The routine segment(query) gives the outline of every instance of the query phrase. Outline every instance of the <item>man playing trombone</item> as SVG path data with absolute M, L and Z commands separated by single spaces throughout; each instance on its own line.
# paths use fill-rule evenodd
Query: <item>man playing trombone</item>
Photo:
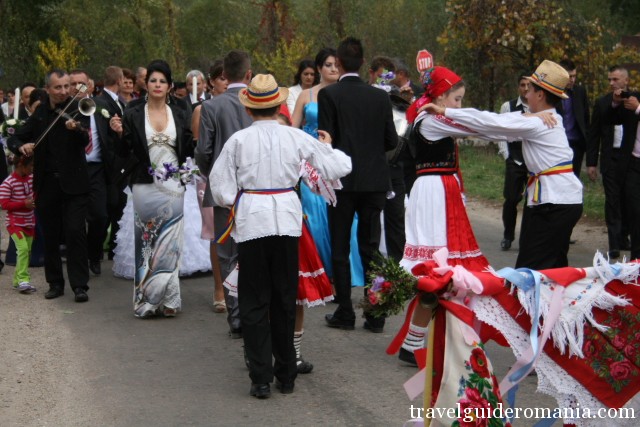
M 45 251 L 45 277 L 50 287 L 44 298 L 51 299 L 64 295 L 65 281 L 62 269 L 60 249 L 63 233 L 67 249 L 67 272 L 70 285 L 75 295 L 75 302 L 88 302 L 87 285 L 89 276 L 87 252 L 86 220 L 89 185 L 85 148 L 89 143 L 90 118 L 81 115 L 76 119 L 78 104 L 76 97 L 70 97 L 70 77 L 66 71 L 55 69 L 45 76 L 45 87 L 48 97 L 8 141 L 9 149 L 27 156 L 34 156 L 34 185 L 36 216 L 42 227 Z M 85 85 L 79 93 L 87 91 Z

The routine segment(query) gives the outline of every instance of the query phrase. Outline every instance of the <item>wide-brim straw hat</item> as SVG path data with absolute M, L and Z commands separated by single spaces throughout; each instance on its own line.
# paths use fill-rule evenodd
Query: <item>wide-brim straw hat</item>
M 563 99 L 567 99 L 569 98 L 564 92 L 569 81 L 570 80 L 568 72 L 561 65 L 549 60 L 544 60 L 538 67 L 531 77 L 525 77 L 534 84 L 550 93 Z
M 256 109 L 265 109 L 277 106 L 283 103 L 287 100 L 289 92 L 287 88 L 283 87 L 278 87 L 276 80 L 271 74 L 257 74 L 251 81 L 247 88 L 243 88 L 239 93 L 239 100 L 245 107 Z

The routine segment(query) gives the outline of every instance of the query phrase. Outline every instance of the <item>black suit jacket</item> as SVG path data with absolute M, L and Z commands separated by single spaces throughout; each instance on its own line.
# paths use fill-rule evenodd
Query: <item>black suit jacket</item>
M 121 117 L 123 116 L 124 105 L 119 105 L 109 94 L 104 91 L 102 91 L 99 95 L 94 98 L 94 100 L 99 101 L 104 105 L 102 106 L 107 108 L 111 116 L 117 115 Z
M 54 172 L 58 173 L 60 187 L 63 192 L 72 195 L 87 193 L 89 188 L 85 148 L 89 141 L 87 130 L 73 131 L 66 129 L 65 125 L 66 119 L 60 118 L 39 145 L 35 148 L 34 159 L 34 190 L 37 194 L 47 173 Z M 8 142 L 8 146 L 13 152 L 17 153 L 20 146 L 30 142 L 36 142 L 57 115 L 50 107 L 48 97 L 36 110 L 25 123 Z M 86 130 L 90 126 L 88 117 L 79 115 L 75 118 L 80 121 Z M 66 110 L 72 113 L 77 110 L 77 100 Z M 66 102 L 56 107 L 62 108 L 72 99 L 70 97 Z
M 599 160 L 601 173 L 605 171 L 611 158 L 613 148 L 614 126 L 611 115 L 606 113 L 611 108 L 613 97 L 612 93 L 609 93 L 596 100 L 593 110 L 587 138 L 586 163 L 587 167 L 594 167 L 598 165 Z
M 613 124 L 623 124 L 623 135 L 620 150 L 620 156 L 618 162 L 618 167 L 621 174 L 625 173 L 632 155 L 632 153 L 637 136 L 638 124 L 640 120 L 640 115 L 636 115 L 634 111 L 626 109 L 622 103 L 614 109 L 611 104 L 608 104 L 606 112 L 607 116 Z M 640 92 L 635 91 L 630 94 L 640 100 Z
M 573 89 L 568 91 L 567 92 L 570 97 L 573 109 L 573 112 L 580 136 L 578 142 L 584 149 L 586 146 L 589 122 L 589 104 L 586 91 L 583 86 L 574 85 Z M 564 117 L 564 109 L 561 102 L 556 109 L 559 114 Z
M 126 110 L 123 119 L 123 132 L 122 136 L 117 143 L 117 152 L 120 156 L 125 157 L 132 156 L 136 163 L 132 168 L 130 182 L 131 184 L 144 183 L 153 183 L 153 177 L 148 173 L 151 166 L 145 129 L 145 114 L 144 107 L 147 103 L 139 103 L 133 107 Z M 176 128 L 176 152 L 180 165 L 186 161 L 186 158 L 193 155 L 192 134 L 190 128 L 190 124 L 187 120 L 187 115 L 184 109 L 174 104 L 169 104 L 171 109 Z
M 393 120 L 391 103 L 388 94 L 383 90 L 365 84 L 359 77 L 347 76 L 337 83 L 324 88 L 318 92 L 319 116 L 319 129 L 327 131 L 332 137 L 333 147 L 341 150 L 352 158 L 352 173 L 341 179 L 344 191 L 377 192 L 390 190 L 390 178 L 386 152 L 396 147 L 398 140 Z
M 20 104 L 19 108 L 18 119 L 27 121 L 26 120 L 29 118 L 29 115 L 27 111 L 25 106 L 22 104 Z

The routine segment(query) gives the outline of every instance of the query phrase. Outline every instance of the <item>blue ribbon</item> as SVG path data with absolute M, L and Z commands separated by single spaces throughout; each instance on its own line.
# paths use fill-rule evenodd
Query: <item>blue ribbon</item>
M 537 271 L 526 268 L 515 269 L 507 267 L 496 272 L 497 275 L 507 280 L 520 289 L 527 293 L 532 291 L 534 292 L 535 308 L 531 329 L 529 334 L 533 355 L 537 354 L 539 345 L 538 328 L 538 322 L 540 314 L 540 288 L 541 274 Z M 531 368 L 535 360 L 535 356 L 531 361 L 509 376 L 508 380 L 512 383 L 518 383 Z M 515 407 L 516 394 L 518 387 L 517 384 L 507 392 L 507 402 L 511 408 Z

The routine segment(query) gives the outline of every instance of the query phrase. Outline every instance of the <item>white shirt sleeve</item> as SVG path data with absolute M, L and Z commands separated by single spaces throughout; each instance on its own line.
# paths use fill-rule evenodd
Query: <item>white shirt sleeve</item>
M 496 140 L 500 139 L 509 141 L 526 139 L 527 136 L 540 130 L 543 125 L 542 119 L 535 117 L 527 117 L 518 112 L 513 112 L 504 114 L 500 114 L 468 108 L 460 109 L 447 108 L 445 112 L 446 118 L 450 119 L 456 125 L 470 130 L 486 137 Z
M 229 139 L 223 148 L 218 158 L 213 165 L 209 178 L 210 185 L 214 202 L 218 206 L 230 208 L 234 204 L 238 191 L 238 186 L 236 170 L 235 154 L 236 140 Z

